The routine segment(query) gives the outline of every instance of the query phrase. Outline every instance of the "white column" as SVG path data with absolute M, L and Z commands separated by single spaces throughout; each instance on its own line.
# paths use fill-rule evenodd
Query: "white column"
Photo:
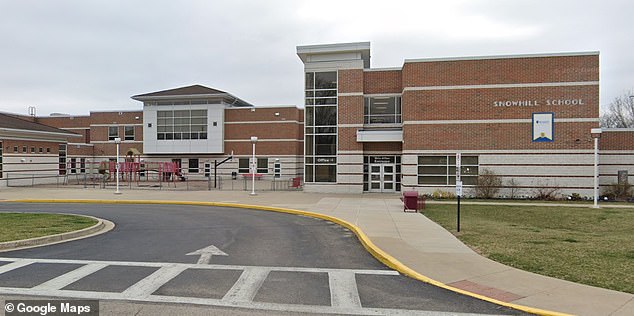
M 121 194 L 119 188 L 120 182 L 119 184 L 120 164 L 120 147 L 121 139 L 118 137 L 114 139 L 114 140 L 116 144 L 116 189 L 115 194 Z
M 257 163 L 255 153 L 256 147 L 256 143 L 258 139 L 255 135 L 251 137 L 252 147 L 252 169 L 251 173 L 252 179 L 252 192 L 249 194 L 253 196 L 256 195 L 255 190 L 255 176 L 257 169 Z

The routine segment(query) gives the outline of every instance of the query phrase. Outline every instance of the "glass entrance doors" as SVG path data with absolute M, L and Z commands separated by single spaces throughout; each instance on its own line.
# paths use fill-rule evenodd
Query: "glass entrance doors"
M 370 172 L 369 176 L 370 180 L 370 185 L 369 192 L 395 192 L 395 164 L 370 164 Z

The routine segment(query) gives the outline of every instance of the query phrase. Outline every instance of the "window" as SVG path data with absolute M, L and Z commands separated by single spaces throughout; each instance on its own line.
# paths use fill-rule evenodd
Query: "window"
M 366 97 L 364 101 L 364 124 L 394 124 L 401 123 L 401 96 L 387 96 L 385 97 Z
M 30 149 L 30 153 L 34 154 L 35 152 L 35 147 L 31 147 Z
M 427 185 L 455 185 L 456 181 L 456 164 L 455 155 L 449 156 L 418 156 L 418 184 Z M 478 171 L 478 156 L 462 156 L 461 161 L 461 179 L 464 185 L 474 185 L 477 183 Z
M 22 149 L 22 151 L 23 153 L 27 153 L 27 146 L 23 146 Z
M 281 164 L 279 160 L 276 160 L 274 164 L 274 178 L 281 178 Z
M 110 141 L 114 141 L 116 137 L 117 139 L 119 136 L 118 126 L 109 126 L 108 129 L 108 140 Z
M 71 174 L 75 174 L 76 172 L 76 158 L 70 158 L 70 172 Z
M 188 164 L 188 173 L 198 173 L 199 171 L 199 159 L 195 158 L 197 159 L 189 159 Z
M 157 111 L 157 140 L 186 140 L 207 139 L 207 110 L 171 110 L 169 111 Z
M 0 142 L 0 178 L 3 178 L 3 162 L 2 158 L 3 150 L 3 144 L 4 143 Z
M 14 153 L 18 153 L 18 146 L 14 146 L 13 151 Z
M 46 153 L 50 153 L 51 151 L 50 147 L 47 147 L 46 149 Z
M 80 173 L 82 173 L 82 174 L 86 172 L 86 158 L 80 158 Z
M 58 151 L 59 159 L 59 175 L 65 175 L 66 173 L 66 144 L 60 144 L 59 147 L 59 153 Z
M 40 154 L 43 153 L 43 147 L 39 147 L 39 152 Z
M 134 126 L 124 126 L 124 140 L 135 140 L 135 131 Z
M 258 158 L 257 161 L 257 172 L 255 173 L 260 173 L 260 174 L 264 173 L 268 173 L 268 158 Z
M 336 70 L 328 72 L 309 72 L 305 74 L 305 182 L 336 182 L 336 174 L 337 168 L 336 164 L 337 144 L 337 125 L 338 121 L 337 112 L 338 96 L 337 92 L 338 82 Z
M 249 162 L 250 159 L 248 158 L 239 158 L 238 174 L 239 173 L 250 173 Z

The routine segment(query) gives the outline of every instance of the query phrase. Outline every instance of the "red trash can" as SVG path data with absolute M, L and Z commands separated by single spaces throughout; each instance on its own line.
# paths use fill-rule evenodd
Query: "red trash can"
M 418 206 L 418 192 L 416 191 L 405 191 L 407 192 L 403 192 L 403 196 L 404 210 L 406 213 L 408 211 L 417 212 Z

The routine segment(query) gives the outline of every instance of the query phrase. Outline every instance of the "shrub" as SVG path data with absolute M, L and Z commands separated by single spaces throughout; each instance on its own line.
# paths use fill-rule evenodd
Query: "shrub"
M 607 196 L 610 200 L 625 200 L 630 198 L 633 196 L 632 191 L 632 185 L 628 183 L 619 184 L 613 183 L 605 188 L 603 195 Z
M 545 200 L 549 201 L 556 200 L 560 198 L 561 192 L 560 194 L 561 188 L 556 185 L 551 185 L 540 183 L 533 191 L 534 198 L 538 200 Z
M 501 177 L 494 172 L 488 169 L 483 169 L 478 177 L 476 186 L 475 187 L 475 195 L 479 198 L 489 199 L 495 197 L 498 193 L 502 185 L 502 181 Z
M 447 191 L 443 191 L 439 189 L 437 189 L 431 194 L 431 198 L 436 199 L 452 199 L 456 198 L 455 194 L 451 192 Z

